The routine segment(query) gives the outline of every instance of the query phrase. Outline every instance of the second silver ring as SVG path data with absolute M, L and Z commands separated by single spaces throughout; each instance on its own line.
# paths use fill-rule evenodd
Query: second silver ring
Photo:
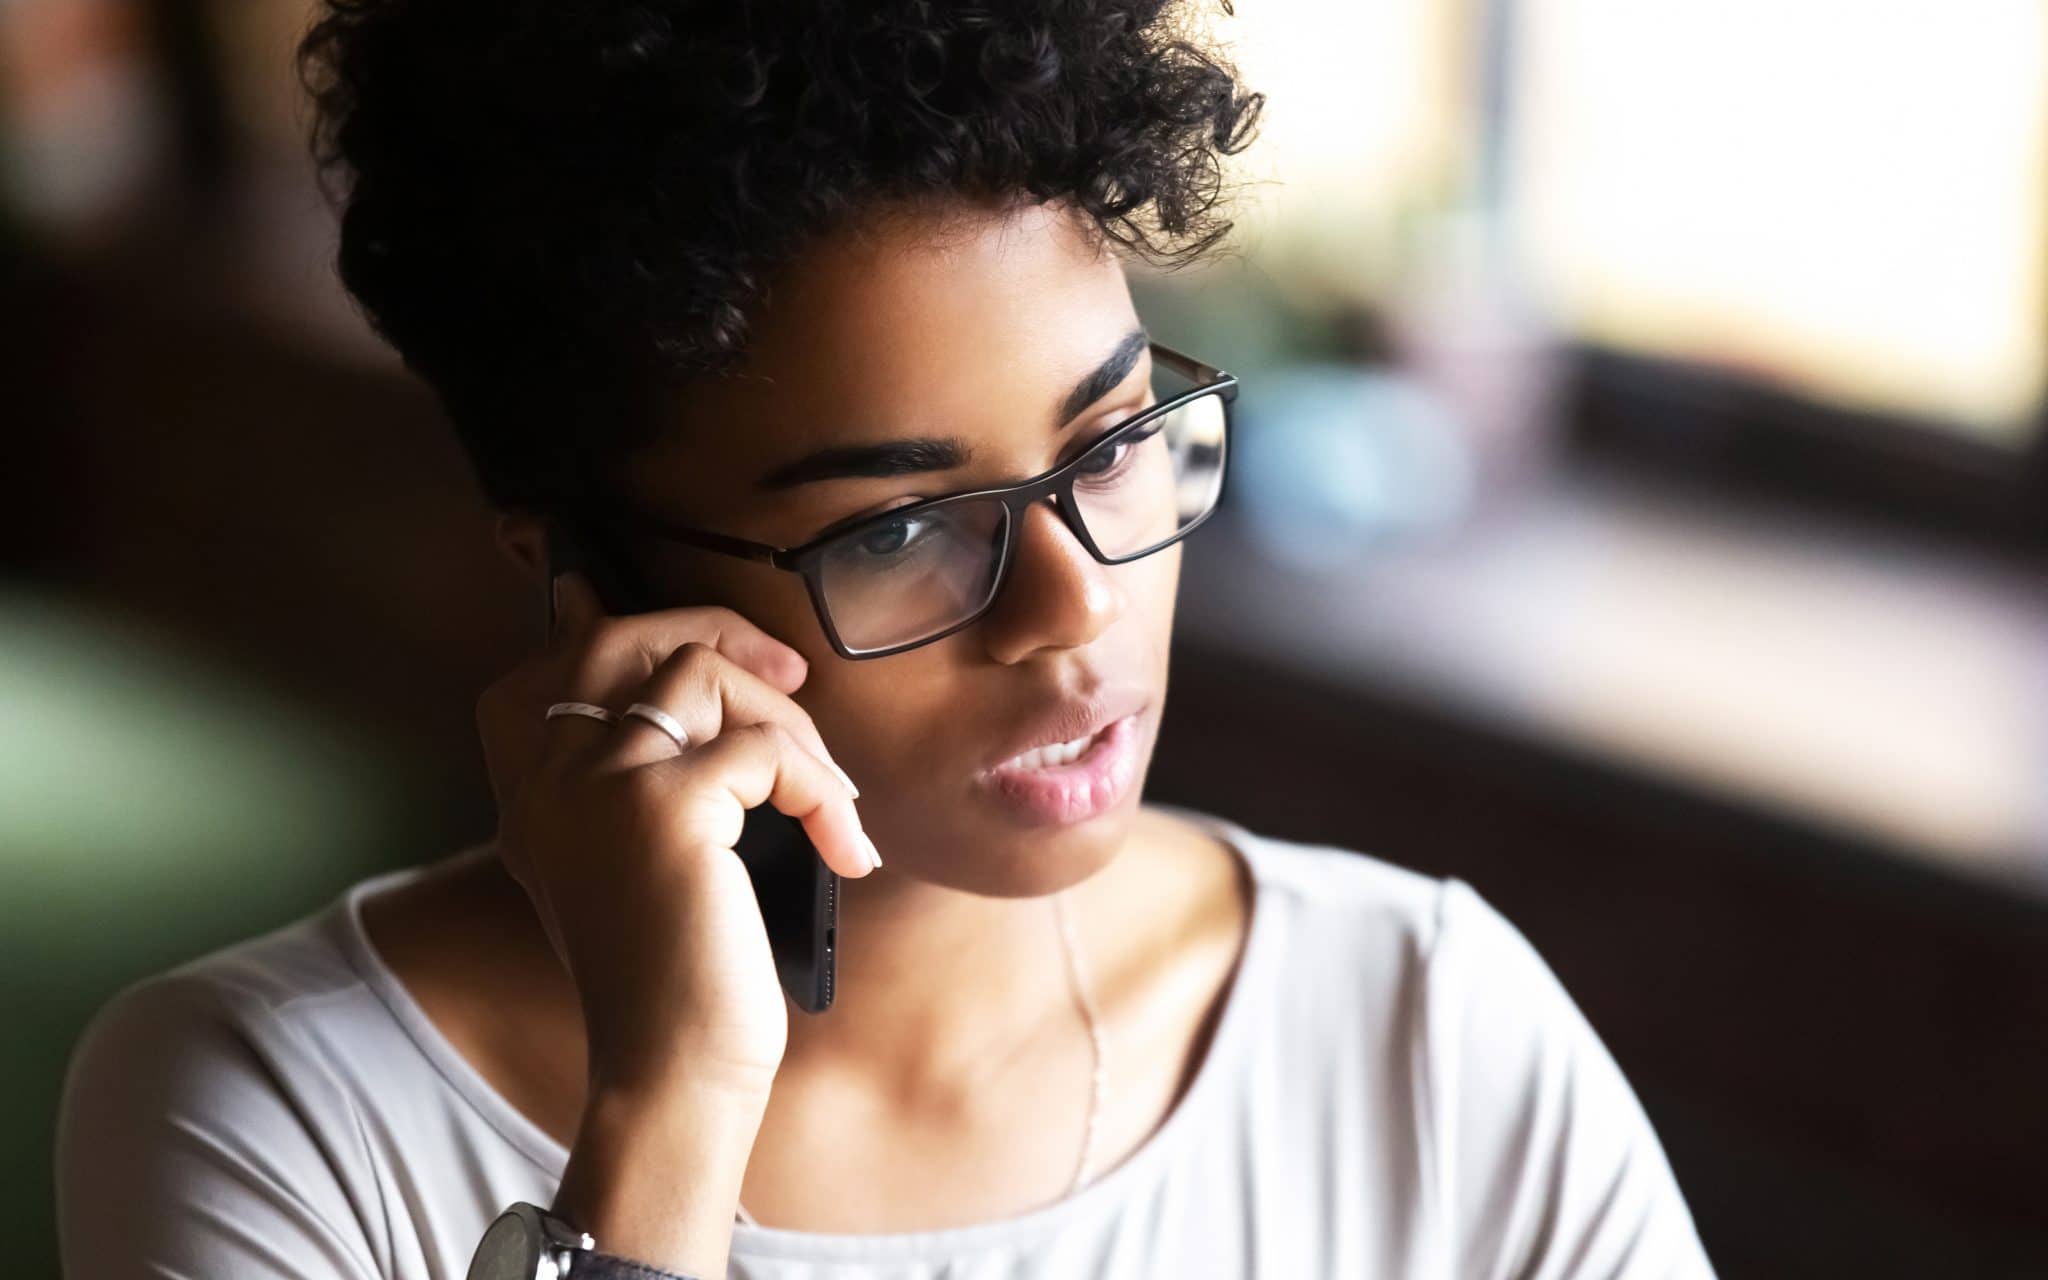
M 660 707 L 644 702 L 635 702 L 625 710 L 623 716 L 638 716 L 657 727 L 675 742 L 679 751 L 687 751 L 690 745 L 690 739 L 682 724 Z

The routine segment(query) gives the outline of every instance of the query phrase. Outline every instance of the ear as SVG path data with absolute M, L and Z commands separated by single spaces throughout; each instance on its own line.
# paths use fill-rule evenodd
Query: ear
M 517 565 L 537 577 L 544 576 L 548 564 L 545 521 L 535 514 L 506 512 L 498 516 L 495 529 L 495 540 L 501 551 Z

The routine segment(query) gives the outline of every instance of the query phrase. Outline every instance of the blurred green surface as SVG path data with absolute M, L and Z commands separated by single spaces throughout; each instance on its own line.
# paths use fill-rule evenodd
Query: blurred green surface
M 229 666 L 180 653 L 137 624 L 54 596 L 0 590 L 0 891 L 7 918 L 0 945 L 7 1051 L 0 1058 L 6 1141 L 0 1144 L 0 1183 L 14 1275 L 57 1275 L 52 1186 L 52 1141 L 63 1072 L 77 1034 L 96 1007 L 127 982 L 312 911 L 354 879 L 419 855 L 422 825 L 406 762 L 375 742 L 256 688 Z

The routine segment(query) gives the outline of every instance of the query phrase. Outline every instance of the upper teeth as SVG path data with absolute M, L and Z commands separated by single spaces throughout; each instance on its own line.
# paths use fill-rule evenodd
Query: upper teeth
M 1070 741 L 1038 748 L 1005 761 L 1005 767 L 1027 769 L 1055 767 L 1070 763 L 1081 755 L 1096 735 L 1092 733 Z

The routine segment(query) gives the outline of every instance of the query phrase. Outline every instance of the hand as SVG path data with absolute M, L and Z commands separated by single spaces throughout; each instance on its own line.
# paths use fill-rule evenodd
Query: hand
M 807 713 L 789 697 L 808 673 L 803 657 L 728 608 L 686 607 L 611 618 L 586 580 L 571 572 L 557 581 L 558 622 L 546 649 L 490 686 L 479 699 L 478 720 L 499 810 L 498 850 L 508 872 L 525 889 L 583 1004 L 592 1092 L 653 1093 L 682 1081 L 766 1094 L 787 1045 L 787 1010 L 751 877 L 735 851 L 746 810 L 765 801 L 801 823 L 828 866 L 842 876 L 865 876 L 872 866 L 851 790 Z M 620 712 L 637 700 L 659 706 L 683 724 L 691 746 L 682 753 L 662 730 L 635 715 L 610 724 L 579 714 L 545 719 L 546 706 L 563 699 L 585 701 Z

